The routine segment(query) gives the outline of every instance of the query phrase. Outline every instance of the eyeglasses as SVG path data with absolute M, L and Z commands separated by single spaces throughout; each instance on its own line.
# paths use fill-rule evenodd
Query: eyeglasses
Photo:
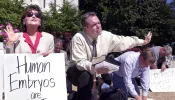
M 37 13 L 29 12 L 25 15 L 28 17 L 32 17 L 34 14 L 37 18 L 41 18 L 41 14 Z

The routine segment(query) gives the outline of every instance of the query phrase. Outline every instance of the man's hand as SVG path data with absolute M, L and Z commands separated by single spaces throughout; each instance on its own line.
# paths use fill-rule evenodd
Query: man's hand
M 142 100 L 142 98 L 138 95 L 137 94 L 134 98 L 136 99 L 134 100 Z
M 44 57 L 48 56 L 51 52 L 49 50 L 48 52 L 42 53 L 43 57 Z
M 104 67 L 96 69 L 96 72 L 99 74 L 103 74 L 108 73 L 109 69 L 107 67 Z
M 142 96 L 142 100 L 147 100 L 147 96 Z
M 159 68 L 155 65 L 153 65 L 149 67 L 151 67 L 151 69 L 157 69 Z
M 151 40 L 152 36 L 152 32 L 149 32 L 145 37 L 144 44 L 142 45 L 144 45 L 148 44 Z
M 162 73 L 165 69 L 166 71 L 166 64 L 163 63 L 161 67 L 161 71 Z

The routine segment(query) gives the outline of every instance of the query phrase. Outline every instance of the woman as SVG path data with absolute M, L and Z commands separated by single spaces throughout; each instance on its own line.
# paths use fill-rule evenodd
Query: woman
M 21 18 L 22 30 L 22 32 L 18 33 L 14 33 L 13 29 L 11 25 L 7 25 L 6 28 L 5 32 L 8 34 L 8 39 L 9 39 L 7 43 L 6 53 L 33 53 L 31 54 L 40 53 L 44 55 L 42 56 L 46 56 L 50 53 L 53 52 L 54 48 L 54 39 L 52 35 L 48 33 L 44 32 L 43 33 L 41 29 L 42 23 L 42 14 L 41 10 L 38 5 L 29 5 L 24 12 Z

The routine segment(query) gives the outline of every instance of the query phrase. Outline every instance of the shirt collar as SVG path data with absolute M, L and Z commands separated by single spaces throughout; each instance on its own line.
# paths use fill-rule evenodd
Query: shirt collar
M 93 44 L 92 43 L 94 39 L 89 36 L 84 32 L 82 32 L 86 35 L 87 41 L 88 39 L 89 44 Z M 98 36 L 97 39 L 95 40 L 98 40 Z
M 28 43 L 28 44 L 31 49 L 32 53 L 36 53 L 37 48 L 39 44 L 40 39 L 42 36 L 43 35 L 39 32 L 37 32 L 35 43 L 33 44 L 28 34 L 26 33 L 23 34 L 24 39 L 25 37 L 25 42 Z

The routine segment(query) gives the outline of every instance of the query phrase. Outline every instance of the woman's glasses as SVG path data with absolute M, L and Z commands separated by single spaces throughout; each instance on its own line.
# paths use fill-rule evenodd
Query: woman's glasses
M 25 15 L 28 17 L 32 17 L 34 14 L 37 18 L 41 18 L 41 14 L 37 13 L 29 12 Z

